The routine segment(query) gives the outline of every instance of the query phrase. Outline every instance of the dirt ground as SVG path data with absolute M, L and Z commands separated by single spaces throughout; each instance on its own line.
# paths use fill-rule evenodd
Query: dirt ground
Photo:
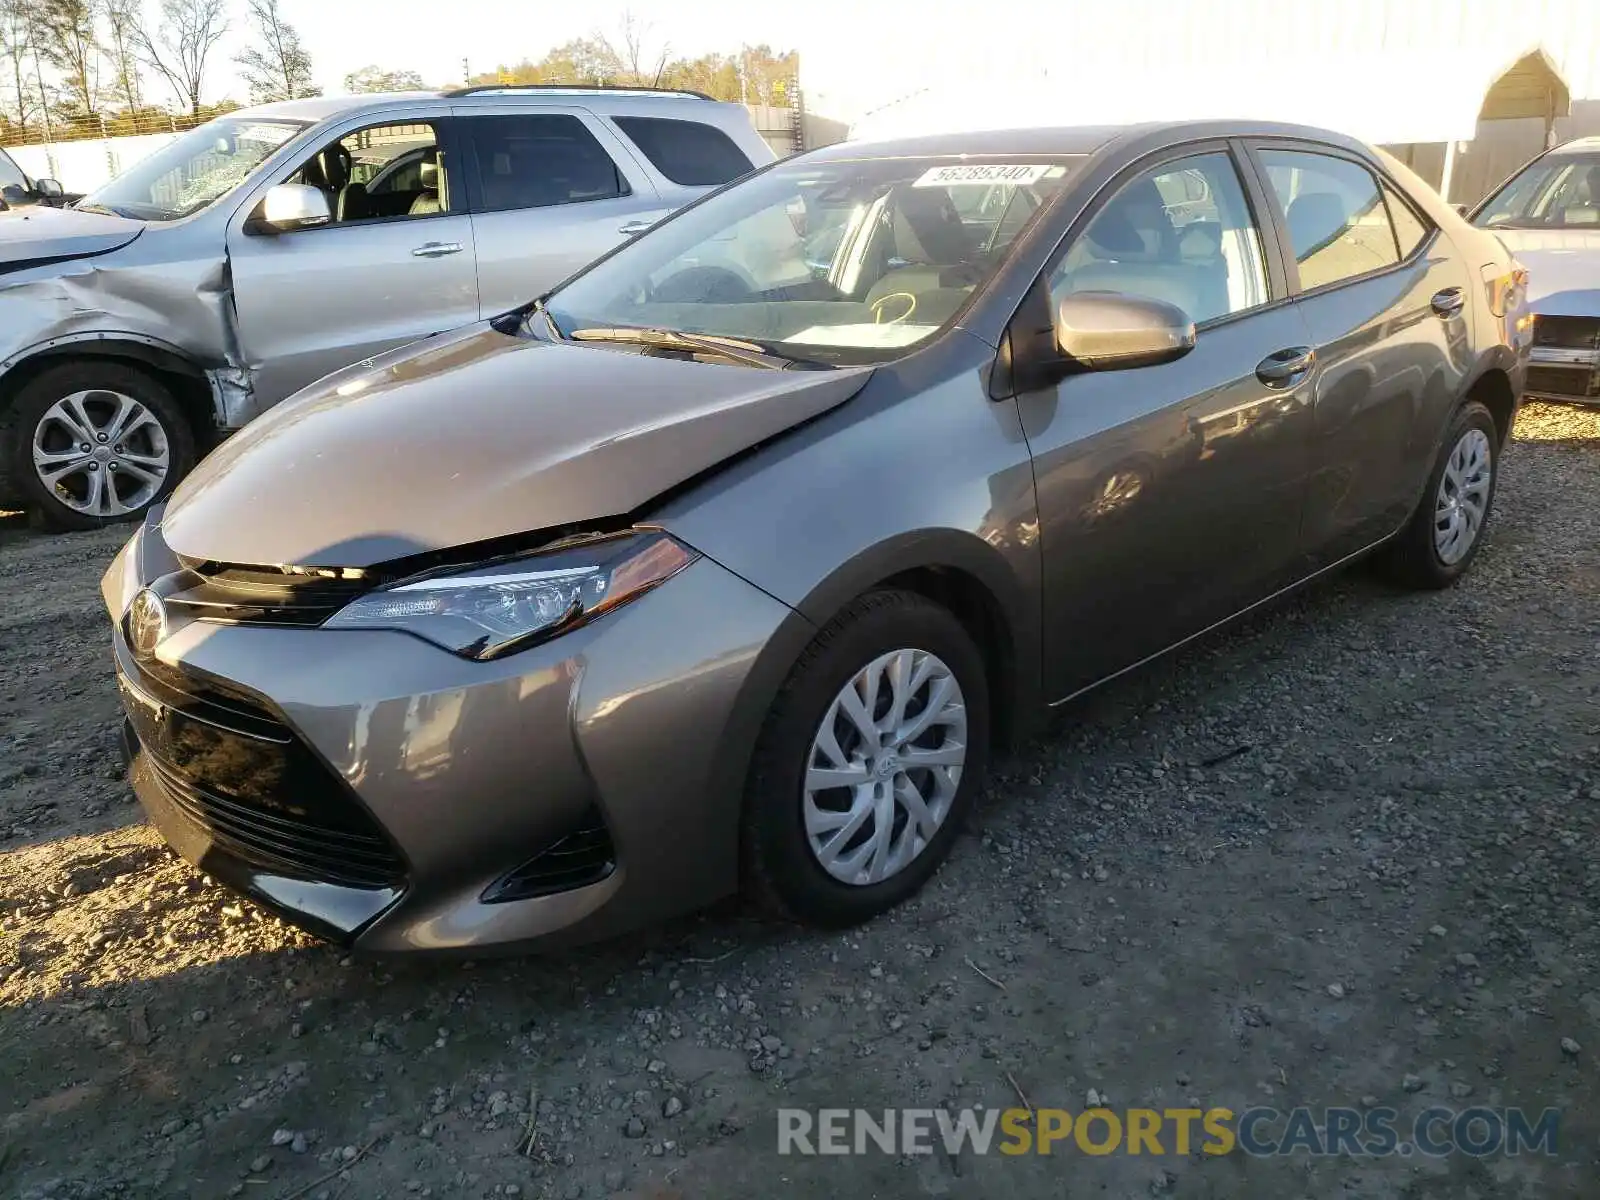
M 1002 767 L 953 859 L 918 901 L 856 933 L 824 936 L 763 925 L 733 902 L 721 910 L 565 957 L 450 965 L 354 961 L 287 928 L 173 860 L 141 819 L 120 771 L 99 576 L 121 533 L 47 537 L 0 519 L 0 1195 L 30 1197 L 809 1197 L 1359 1197 L 1434 1198 L 1600 1196 L 1600 856 L 1600 412 L 1531 406 L 1506 460 L 1492 535 L 1465 585 L 1439 595 L 1400 594 L 1358 570 L 1104 689 L 1061 714 L 1048 734 Z M 1408 1117 L 1432 1105 L 1561 1111 L 1555 1154 L 1356 1157 L 1110 1154 L 779 1157 L 777 1108 L 1017 1105 L 1083 1108 L 1090 1088 L 1111 1107 L 1392 1106 Z

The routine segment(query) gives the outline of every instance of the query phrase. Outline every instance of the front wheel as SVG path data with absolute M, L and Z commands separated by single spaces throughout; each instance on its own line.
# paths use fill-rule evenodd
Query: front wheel
M 891 591 L 864 595 L 831 622 L 808 647 L 776 701 L 759 740 L 746 793 L 743 834 L 745 880 L 757 899 L 782 917 L 827 927 L 855 925 L 903 901 L 923 885 L 947 855 L 982 783 L 989 752 L 989 692 L 983 657 L 952 613 L 915 593 Z
M 77 361 L 49 368 L 25 384 L 0 414 L 0 492 L 14 493 L 52 529 L 79 530 L 140 518 L 151 505 L 165 498 L 195 462 L 194 435 L 181 409 L 167 388 L 145 371 L 119 362 Z
M 1497 480 L 1499 434 L 1491 413 L 1475 400 L 1462 406 L 1447 430 L 1417 512 L 1391 546 L 1388 556 L 1389 570 L 1403 585 L 1436 590 L 1450 585 L 1468 570 L 1480 547 L 1490 514 Z

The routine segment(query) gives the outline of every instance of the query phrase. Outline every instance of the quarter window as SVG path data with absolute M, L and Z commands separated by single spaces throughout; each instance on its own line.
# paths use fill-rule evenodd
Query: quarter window
M 699 122 L 663 118 L 617 117 L 613 121 L 662 175 L 675 184 L 686 186 L 719 186 L 753 169 L 750 160 L 722 130 Z
M 1270 184 L 1282 206 L 1294 256 L 1299 266 L 1300 288 L 1308 290 L 1353 278 L 1393 265 L 1401 260 L 1395 231 L 1381 198 L 1378 183 L 1370 171 L 1350 160 L 1308 152 L 1265 150 L 1259 153 Z
M 474 116 L 460 122 L 475 154 L 480 209 L 489 212 L 548 207 L 617 197 L 628 194 L 628 186 L 613 160 L 580 119 L 567 114 L 510 114 L 501 116 Z
M 1083 229 L 1049 279 L 1052 296 L 1081 291 L 1111 291 L 1157 299 L 1176 305 L 1198 324 L 1258 306 L 1269 298 L 1260 238 L 1232 160 L 1226 153 L 1214 152 L 1167 162 L 1123 186 Z

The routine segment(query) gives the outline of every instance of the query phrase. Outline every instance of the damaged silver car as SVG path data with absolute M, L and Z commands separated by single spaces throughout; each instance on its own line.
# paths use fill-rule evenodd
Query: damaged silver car
M 702 193 L 774 158 L 742 107 L 691 93 L 644 89 L 479 87 L 436 93 L 318 98 L 246 109 L 188 132 L 66 211 L 37 207 L 0 213 L 0 509 L 28 507 L 54 528 L 84 528 L 138 517 L 167 494 L 216 440 L 328 372 L 521 304 Z

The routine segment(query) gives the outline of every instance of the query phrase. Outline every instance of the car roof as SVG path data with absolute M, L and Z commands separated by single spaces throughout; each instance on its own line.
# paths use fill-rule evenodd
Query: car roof
M 1600 136 L 1591 136 L 1576 139 L 1562 144 L 1554 148 L 1550 153 L 1556 156 L 1571 154 L 1583 154 L 1600 152 Z
M 618 109 L 637 110 L 639 106 L 674 108 L 682 106 L 692 111 L 708 112 L 727 107 L 724 103 L 709 100 L 694 93 L 655 89 L 489 86 L 477 88 L 342 95 L 283 101 L 238 110 L 226 115 L 243 118 L 281 118 L 316 122 L 358 111 L 379 111 L 423 100 L 452 99 L 465 105 L 491 107 L 508 100 L 571 104 L 575 102 L 603 112 Z
M 1226 137 L 1287 137 L 1314 141 L 1360 151 L 1367 148 L 1345 134 L 1313 127 L 1276 122 L 1241 120 L 1206 120 L 1113 125 L 1037 127 L 919 135 L 882 139 L 844 142 L 812 152 L 807 159 L 868 157 L 1046 154 L 1091 154 L 1115 142 L 1176 143 Z

